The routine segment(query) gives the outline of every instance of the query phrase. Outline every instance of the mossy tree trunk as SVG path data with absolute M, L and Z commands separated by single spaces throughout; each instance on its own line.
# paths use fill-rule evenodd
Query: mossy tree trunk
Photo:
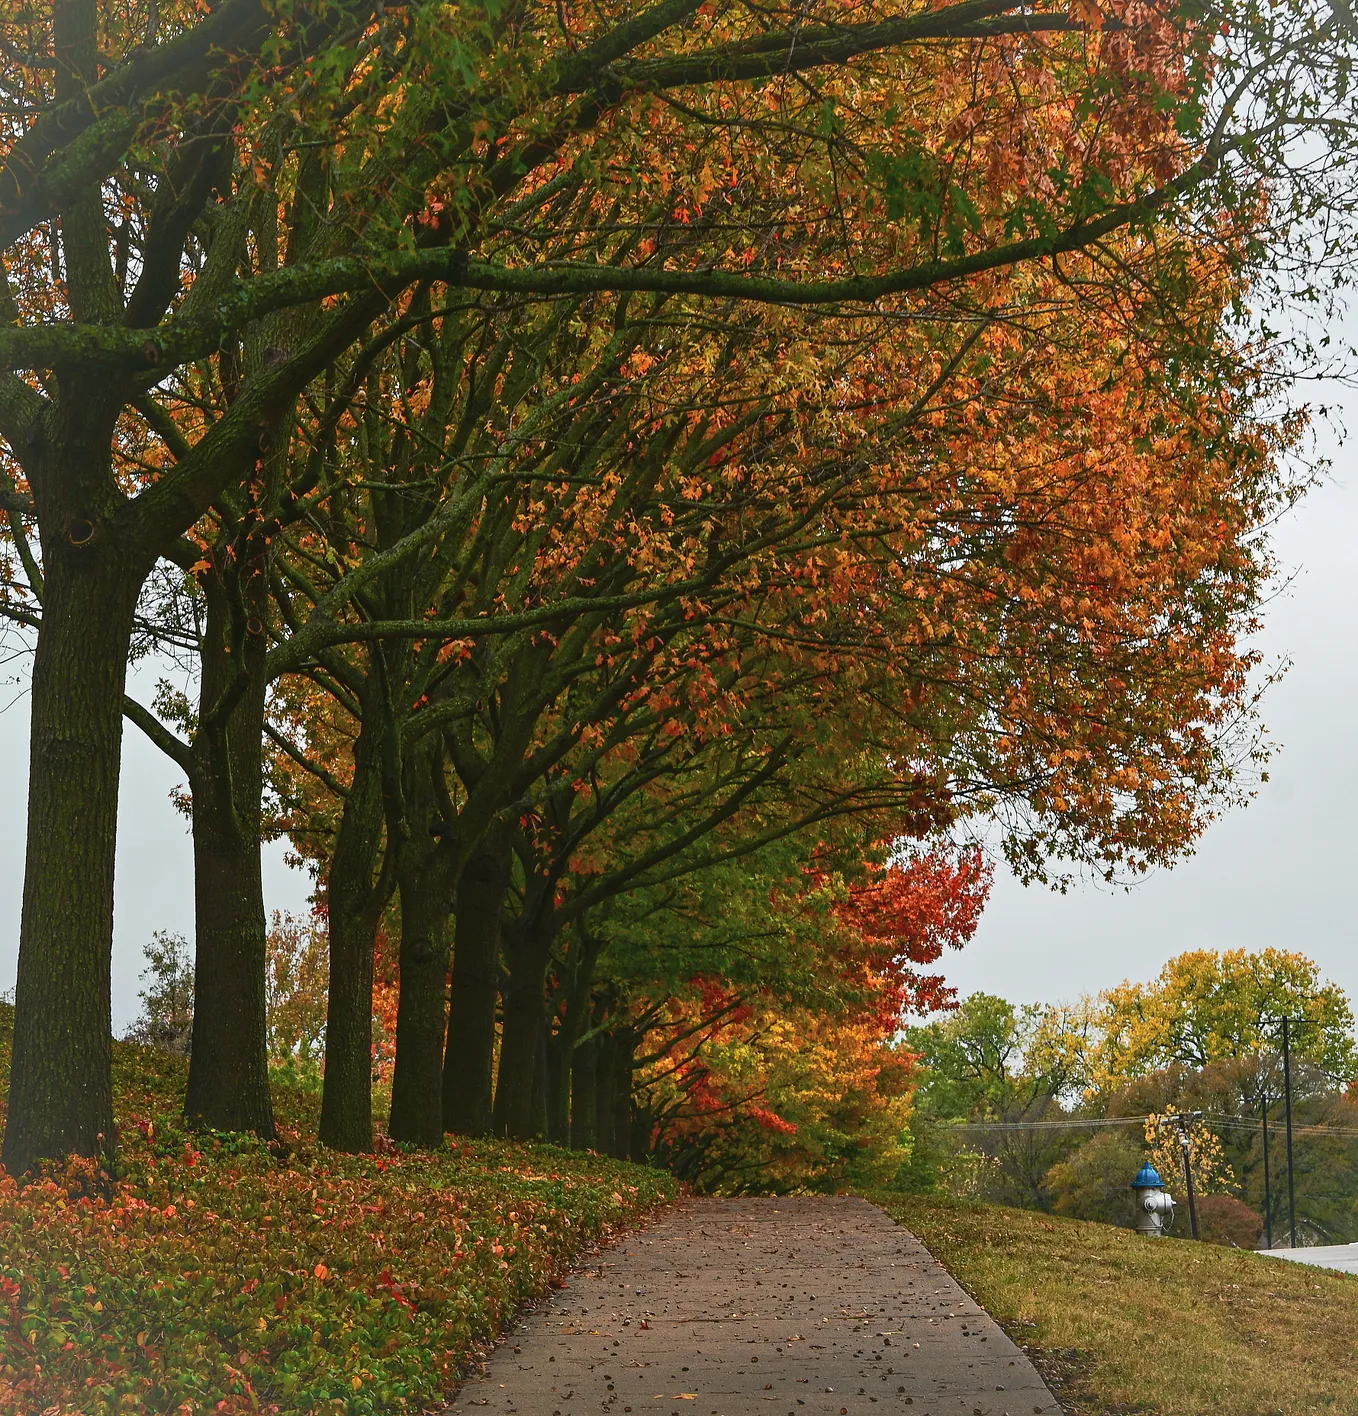
M 330 955 L 326 1035 L 326 1060 L 319 1139 L 334 1150 L 363 1153 L 372 1149 L 372 1003 L 376 933 L 391 889 L 383 858 L 386 780 L 391 768 L 390 722 L 379 672 L 369 671 L 362 688 L 363 709 L 359 735 L 354 748 L 354 769 L 325 883 Z
M 452 908 L 457 858 L 454 846 L 445 833 L 451 812 L 442 808 L 439 798 L 443 769 L 442 755 L 426 746 L 411 753 L 405 774 L 402 823 L 389 823 L 389 841 L 401 830 L 396 871 L 401 911 L 400 976 L 395 1067 L 388 1132 L 393 1140 L 435 1148 L 443 1139 L 443 1068 L 448 966 L 448 923 Z
M 136 602 L 147 567 L 118 555 L 105 541 L 103 518 L 77 503 L 65 509 L 59 505 L 41 519 L 44 563 L 43 615 L 33 662 L 27 844 L 15 1003 L 15 1022 L 3 1161 L 12 1174 L 27 1172 L 39 1159 L 112 1154 L 114 1143 L 111 1077 L 111 968 L 114 874 L 125 674 Z
M 494 1133 L 516 1139 L 532 1139 L 546 1134 L 545 1037 L 545 986 L 554 932 L 553 883 L 538 876 L 529 880 L 524 912 L 508 934 L 506 953 L 509 974 L 503 1001 L 503 1030 L 494 1109 Z
M 489 1134 L 492 1128 L 495 1030 L 501 968 L 500 955 L 502 910 L 512 870 L 512 854 L 507 829 L 497 821 L 488 828 L 460 873 L 457 889 L 453 966 L 442 1087 L 444 1130 L 472 1136 Z
M 265 672 L 267 595 L 263 543 L 250 554 L 242 544 L 219 550 L 220 564 L 207 574 L 207 617 L 201 656 L 200 714 L 190 753 L 196 910 L 195 1011 L 185 1114 L 192 1123 L 218 1129 L 252 1131 L 272 1139 L 275 1130 L 268 1076 L 268 1035 L 266 1001 L 267 931 L 260 856 L 261 805 L 263 778 L 262 745 L 267 689 Z

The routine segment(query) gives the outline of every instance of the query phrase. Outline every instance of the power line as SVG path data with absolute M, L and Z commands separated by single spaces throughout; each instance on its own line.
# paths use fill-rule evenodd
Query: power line
M 973 1129 L 1007 1131 L 1092 1129 L 1134 1125 L 1145 1126 L 1151 1115 L 1113 1118 L 1072 1118 L 1055 1121 L 962 1121 L 957 1123 L 959 1129 Z M 1337 1126 L 1321 1123 L 1295 1124 L 1294 1133 L 1300 1135 L 1358 1138 L 1358 1128 Z M 1258 1131 L 1258 1122 L 1205 1112 L 1204 1119 L 1211 1130 Z
M 967 1121 L 959 1123 L 961 1129 L 1011 1130 L 1096 1128 L 1125 1125 L 1144 1125 L 1149 1118 L 1143 1116 L 1120 1118 L 1074 1118 L 1058 1121 L 999 1122 Z

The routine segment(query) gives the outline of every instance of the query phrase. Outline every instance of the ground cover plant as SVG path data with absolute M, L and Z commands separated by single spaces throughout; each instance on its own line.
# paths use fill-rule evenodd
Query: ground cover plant
M 1019 1342 L 1029 1347 L 1070 1410 L 1085 1416 L 1138 1412 L 1153 1416 L 1196 1416 L 1227 1411 L 1233 1416 L 1310 1416 L 1357 1410 L 1352 1383 L 1353 1332 L 1358 1321 L 1358 1281 L 1346 1276 L 1220 1246 L 1175 1239 L 1149 1241 L 1116 1226 L 1041 1216 L 1033 1212 L 934 1197 L 876 1194 L 874 1200 L 912 1230 Z
M 549 1285 L 584 1247 L 613 1227 L 635 1222 L 674 1192 L 669 1177 L 611 1160 L 530 1146 L 481 1141 L 414 1155 L 391 1147 L 365 1158 L 322 1151 L 313 1143 L 316 1097 L 278 1087 L 281 1145 L 239 1135 L 186 1132 L 178 1118 L 185 1060 L 144 1046 L 113 1045 L 121 1162 L 115 1179 L 101 1178 L 85 1161 L 50 1170 L 25 1188 L 0 1174 L 0 1410 L 49 1413 L 176 1412 L 366 1413 L 424 1409 L 437 1401 L 517 1306 Z M 0 1006 L 0 1073 L 7 1073 L 13 1012 Z

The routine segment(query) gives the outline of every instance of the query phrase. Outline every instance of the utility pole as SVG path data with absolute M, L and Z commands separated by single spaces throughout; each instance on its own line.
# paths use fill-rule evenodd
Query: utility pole
M 1292 1248 L 1297 1248 L 1293 1152 L 1293 1135 L 1289 1020 L 1285 1015 L 1282 1020 L 1286 1139 L 1290 1244 Z
M 1262 1094 L 1262 1104 L 1261 1108 L 1264 1179 L 1264 1203 L 1263 1208 L 1266 1248 L 1271 1251 L 1273 1244 L 1271 1214 L 1271 1181 L 1268 1124 L 1268 1113 L 1270 1100 L 1266 1085 Z
M 1199 1239 L 1199 1228 L 1196 1207 L 1196 1198 L 1191 1163 L 1192 1129 L 1202 1116 L 1201 1111 L 1192 1113 L 1177 1113 L 1171 1119 L 1176 1128 L 1181 1151 L 1190 1218 L 1191 1232 L 1194 1240 Z

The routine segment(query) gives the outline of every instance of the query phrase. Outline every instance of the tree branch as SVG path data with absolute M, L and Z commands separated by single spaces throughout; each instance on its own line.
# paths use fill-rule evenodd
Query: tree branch
M 170 732 L 153 713 L 129 696 L 125 695 L 123 701 L 123 715 L 143 732 L 150 741 L 159 748 L 187 773 L 192 771 L 192 751 L 189 745 Z
M 367 256 L 352 256 L 274 272 L 243 282 L 193 320 L 171 319 L 146 336 L 124 330 L 64 323 L 0 330 L 0 363 L 9 368 L 44 368 L 62 365 L 121 370 L 172 366 L 211 354 L 229 332 L 265 315 L 346 292 L 393 293 L 417 280 L 435 280 L 458 287 L 532 296 L 630 292 L 691 295 L 797 307 L 868 305 L 893 295 L 918 292 L 990 271 L 1086 249 L 1118 230 L 1148 218 L 1216 172 L 1217 160 L 1196 161 L 1180 176 L 1136 200 L 1117 204 L 1095 220 L 1080 219 L 1052 235 L 1030 237 L 956 257 L 938 259 L 873 276 L 857 276 L 827 281 L 787 279 L 711 269 L 667 270 L 657 266 L 613 267 L 592 264 L 558 263 L 513 268 L 469 259 L 465 252 L 441 248 Z

